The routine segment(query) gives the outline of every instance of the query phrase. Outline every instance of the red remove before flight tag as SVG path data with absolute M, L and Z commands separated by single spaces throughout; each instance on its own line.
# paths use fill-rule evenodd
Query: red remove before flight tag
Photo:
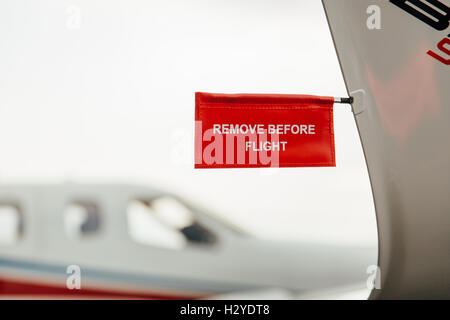
M 218 94 L 197 92 L 195 98 L 195 168 L 246 168 L 269 167 L 335 167 L 334 131 L 333 126 L 333 108 L 334 98 L 304 95 L 246 94 Z

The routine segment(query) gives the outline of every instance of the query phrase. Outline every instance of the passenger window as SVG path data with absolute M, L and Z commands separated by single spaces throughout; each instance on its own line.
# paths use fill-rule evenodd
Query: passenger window
M 100 214 L 97 205 L 93 203 L 89 202 L 73 202 L 66 207 L 63 214 L 64 220 L 64 225 L 66 233 L 69 237 L 75 239 L 79 239 L 85 236 L 93 235 L 99 230 L 100 226 Z
M 212 244 L 215 240 L 214 235 L 208 230 L 197 222 L 189 209 L 182 203 L 171 197 L 166 196 L 149 200 L 134 200 L 130 202 L 127 208 L 127 213 L 128 227 L 131 238 L 138 243 L 172 249 L 182 249 L 188 244 Z
M 23 231 L 23 218 L 19 206 L 11 204 L 0 203 L 0 245 L 13 245 L 19 241 L 22 235 Z

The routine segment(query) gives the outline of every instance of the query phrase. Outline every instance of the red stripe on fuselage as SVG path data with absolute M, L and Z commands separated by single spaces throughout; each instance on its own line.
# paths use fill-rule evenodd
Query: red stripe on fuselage
M 46 297 L 59 297 L 67 299 L 84 299 L 88 298 L 103 299 L 168 299 L 172 300 L 181 299 L 197 299 L 201 297 L 191 294 L 173 293 L 175 294 L 152 292 L 137 292 L 122 290 L 84 288 L 71 290 L 61 286 L 40 282 L 35 282 L 11 279 L 7 278 L 0 278 L 0 297 L 4 296 L 20 298 L 21 296 L 34 297 L 39 298 L 39 296 Z

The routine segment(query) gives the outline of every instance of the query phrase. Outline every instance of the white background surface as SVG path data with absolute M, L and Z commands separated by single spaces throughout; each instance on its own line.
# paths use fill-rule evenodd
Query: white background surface
M 146 184 L 178 193 L 247 229 L 255 235 L 266 238 L 359 246 L 376 246 L 376 225 L 369 180 L 355 124 L 349 106 L 337 105 L 335 115 L 337 168 L 301 168 L 270 170 L 193 170 L 194 91 L 236 93 L 297 93 L 342 96 L 347 95 L 323 9 L 319 1 L 268 0 L 226 1 L 199 0 L 143 1 L 43 1 L 3 0 L 0 6 L 0 182 L 122 182 Z M 80 10 L 80 25 L 76 24 L 76 11 Z

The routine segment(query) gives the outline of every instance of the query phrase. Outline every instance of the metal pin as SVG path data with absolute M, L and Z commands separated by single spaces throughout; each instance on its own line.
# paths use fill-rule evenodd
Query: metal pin
M 346 104 L 352 104 L 353 102 L 353 97 L 335 97 L 334 100 L 335 103 Z

